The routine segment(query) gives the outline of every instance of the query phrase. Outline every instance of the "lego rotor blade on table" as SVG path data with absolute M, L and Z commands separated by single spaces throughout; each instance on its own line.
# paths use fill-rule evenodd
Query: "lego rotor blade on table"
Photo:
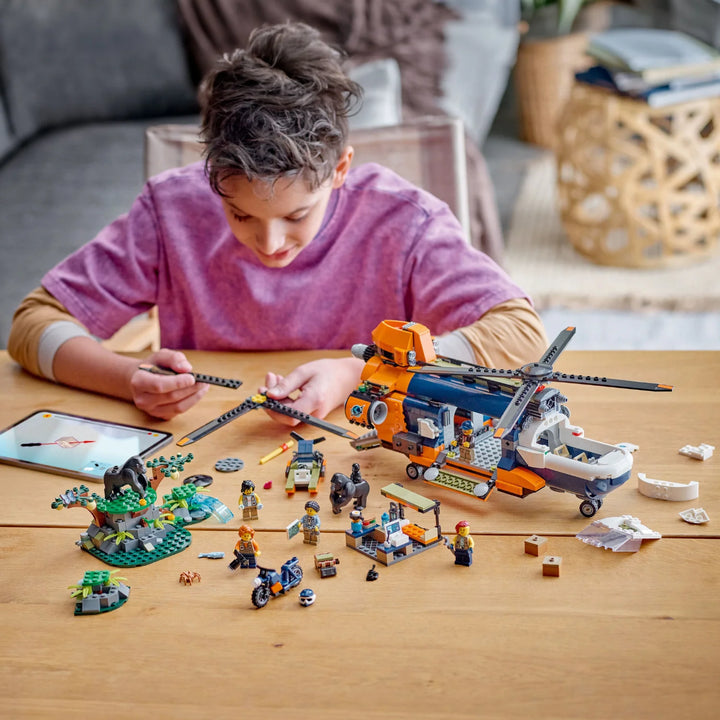
M 297 410 L 276 400 L 266 397 L 262 404 L 264 408 L 277 412 L 300 421 L 306 424 L 311 425 L 348 439 L 355 439 L 357 434 L 334 424 Z
M 239 405 L 211 421 L 189 433 L 184 437 L 179 440 L 176 444 L 181 447 L 195 442 L 199 440 L 235 419 L 258 407 L 259 403 L 254 400 L 253 396 L 245 400 Z
M 355 433 L 297 410 L 287 405 L 263 395 L 259 394 L 248 398 L 239 405 L 213 420 L 198 428 L 179 440 L 176 444 L 181 447 L 194 443 L 228 423 L 257 408 L 264 408 L 298 420 L 307 424 L 312 425 L 349 439 L 353 439 L 357 437 Z

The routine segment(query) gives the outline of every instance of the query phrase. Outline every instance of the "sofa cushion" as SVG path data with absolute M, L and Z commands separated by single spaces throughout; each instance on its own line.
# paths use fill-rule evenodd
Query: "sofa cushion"
M 402 92 L 400 68 L 395 58 L 387 58 L 360 64 L 350 68 L 348 75 L 363 88 L 363 100 L 361 106 L 349 119 L 349 125 L 351 129 L 359 129 L 395 125 L 402 123 Z
M 14 147 L 15 142 L 10 132 L 9 124 L 7 118 L 4 102 L 0 94 L 0 160 Z
M 5 0 L 0 0 L 0 72 L 11 130 L 17 139 L 24 139 L 45 128 L 76 122 L 149 117 L 193 112 L 196 106 L 195 92 L 190 77 L 174 0 Z

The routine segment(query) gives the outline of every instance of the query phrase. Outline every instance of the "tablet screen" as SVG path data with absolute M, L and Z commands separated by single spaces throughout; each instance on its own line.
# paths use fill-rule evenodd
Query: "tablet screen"
M 0 433 L 0 462 L 102 482 L 105 471 L 115 465 L 121 466 L 132 456 L 147 457 L 171 441 L 173 436 L 167 432 L 115 423 L 48 410 L 41 410 L 30 415 Z

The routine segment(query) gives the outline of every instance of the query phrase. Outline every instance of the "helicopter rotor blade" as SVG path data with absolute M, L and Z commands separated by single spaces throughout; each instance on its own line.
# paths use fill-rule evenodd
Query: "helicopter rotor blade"
M 341 427 L 299 411 L 274 399 L 268 398 L 264 395 L 256 395 L 249 397 L 240 404 L 213 420 L 194 430 L 179 440 L 176 444 L 181 447 L 194 443 L 228 423 L 257 408 L 265 408 L 293 418 L 307 424 L 312 425 L 349 439 L 357 438 L 356 434 Z
M 543 357 L 538 364 L 551 366 L 573 337 L 576 331 L 575 326 L 569 326 L 560 332 L 548 348 Z
M 659 392 L 667 392 L 672 391 L 673 386 L 664 384 L 653 383 L 629 380 L 615 379 L 597 376 L 578 375 L 559 372 L 554 372 L 548 380 L 549 381 L 600 386 Z
M 540 380 L 531 380 L 523 383 L 518 389 L 498 421 L 494 436 L 501 439 L 507 436 L 514 428 L 525 409 L 532 399 L 536 390 L 542 384 Z
M 465 378 L 489 378 L 493 377 L 500 378 L 516 379 L 522 377 L 520 373 L 516 370 L 485 368 L 487 367 L 468 365 L 466 364 L 461 367 L 456 368 L 452 367 L 428 365 L 424 365 L 413 370 L 414 373 L 421 374 L 433 374 L 443 376 L 455 376 Z
M 355 439 L 357 434 L 327 421 L 320 419 L 289 406 L 276 400 L 266 397 L 264 401 L 259 406 L 298 420 L 306 424 L 311 425 L 348 439 Z

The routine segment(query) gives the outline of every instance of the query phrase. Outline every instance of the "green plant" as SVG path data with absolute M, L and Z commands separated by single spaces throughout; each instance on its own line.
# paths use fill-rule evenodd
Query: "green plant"
M 90 571 L 86 572 L 81 582 L 67 587 L 74 591 L 70 594 L 72 598 L 80 597 L 85 598 L 96 592 L 102 592 L 104 588 L 108 588 L 113 586 L 117 586 L 122 582 L 126 582 L 126 578 L 122 577 L 117 577 L 114 575 L 118 570 L 112 571 Z
M 535 12 L 544 7 L 555 5 L 557 6 L 557 29 L 558 33 L 563 34 L 569 33 L 583 5 L 593 2 L 593 0 L 521 0 L 523 18 L 530 24 Z
M 114 539 L 117 546 L 118 545 L 125 540 L 134 540 L 135 538 L 132 532 L 124 531 L 117 531 L 119 532 L 109 534 L 105 536 L 104 540 L 109 540 Z

